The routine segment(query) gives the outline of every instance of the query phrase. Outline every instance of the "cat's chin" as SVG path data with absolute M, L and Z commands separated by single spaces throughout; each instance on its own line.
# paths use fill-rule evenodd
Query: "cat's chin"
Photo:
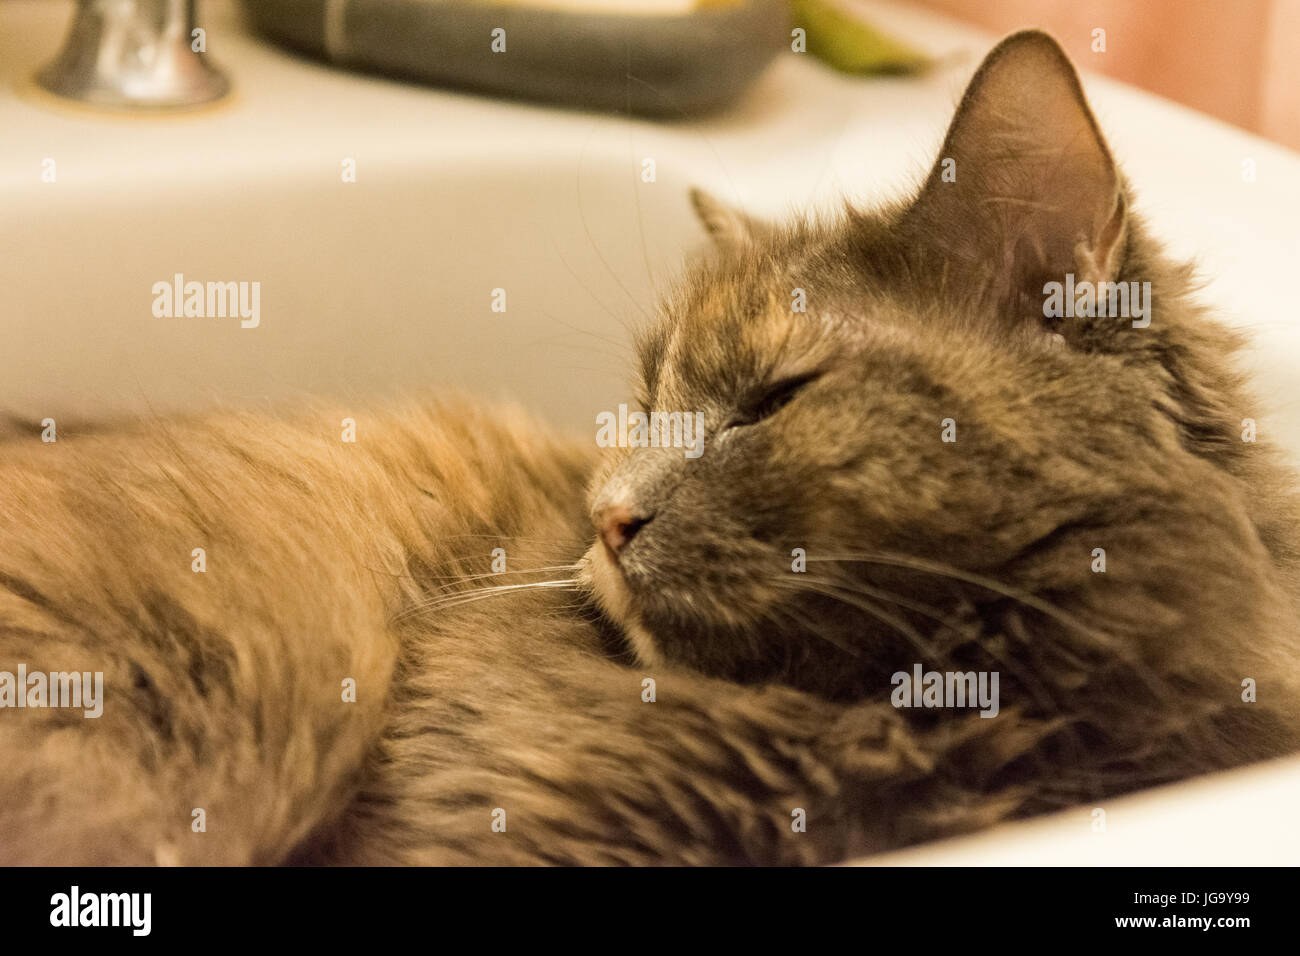
M 597 541 L 582 558 L 578 579 L 581 586 L 592 594 L 604 615 L 619 628 L 638 662 L 644 666 L 655 666 L 663 662 L 663 657 L 650 633 L 644 626 L 634 608 L 630 590 L 621 573 L 602 544 Z

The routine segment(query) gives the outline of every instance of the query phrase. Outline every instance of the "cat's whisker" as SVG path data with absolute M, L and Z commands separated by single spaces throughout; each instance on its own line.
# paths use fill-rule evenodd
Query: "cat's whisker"
M 516 575 L 532 573 L 546 573 L 560 571 L 576 571 L 582 567 L 579 563 L 542 566 L 533 568 L 465 575 L 454 574 L 440 575 L 420 575 L 422 579 L 434 581 L 445 581 L 451 583 L 439 586 L 445 590 L 453 587 L 457 583 L 507 575 Z M 385 574 L 395 578 L 415 580 L 416 576 L 408 572 L 394 572 L 365 565 L 361 565 L 375 574 Z M 451 559 L 439 563 L 440 566 L 454 563 L 461 559 Z
M 897 631 L 914 644 L 917 649 L 934 657 L 933 652 L 918 632 L 904 621 L 855 595 L 843 593 L 834 587 L 815 580 L 795 583 L 782 580 L 776 586 L 799 592 L 815 593 L 859 609 Z M 861 656 L 861 651 L 842 644 L 814 627 L 810 631 L 842 650 L 854 656 Z
M 849 591 L 860 593 L 870 598 L 886 602 L 918 614 L 947 628 L 954 633 L 970 642 L 977 642 L 980 636 L 977 629 L 957 623 L 951 616 L 945 615 L 922 603 L 890 590 L 868 585 L 846 574 L 828 582 Z
M 1045 713 L 1055 713 L 1058 709 L 1058 704 L 1048 688 L 1036 676 L 1032 670 L 1019 665 L 1013 657 L 1002 653 L 992 643 L 979 641 L 980 634 L 973 628 L 959 626 L 949 618 L 920 603 L 888 590 L 868 586 L 846 576 L 842 588 L 847 591 L 858 591 L 876 599 L 888 602 L 912 611 L 945 626 L 971 643 L 979 644 L 981 651 L 994 659 L 1005 672 L 1015 677 L 1033 696 Z M 1080 746 L 1075 728 L 1069 727 L 1064 730 L 1077 750 Z M 941 662 L 936 656 L 933 660 L 936 666 Z
M 958 626 L 950 617 L 940 614 L 920 603 L 888 590 L 865 586 L 860 582 L 847 579 L 845 589 L 865 591 L 868 595 L 913 611 L 948 628 L 971 643 L 979 645 L 981 651 L 991 657 L 1006 671 L 1022 683 L 1035 697 L 1039 706 L 1050 712 L 1056 710 L 1056 702 L 1050 692 L 1035 676 L 1032 671 L 1019 665 L 1014 658 L 1002 653 L 990 643 L 980 641 L 980 634 L 975 628 Z
M 1160 695 L 1164 692 L 1157 677 L 1153 682 L 1151 670 L 1140 661 L 1133 650 L 1104 632 L 1088 626 L 1076 617 L 1053 603 L 1033 594 L 978 573 L 968 571 L 943 563 L 903 554 L 861 551 L 827 555 L 809 555 L 807 561 L 818 561 L 873 564 L 919 571 L 974 585 L 1007 598 L 1021 605 L 1046 615 L 1119 657 L 1132 667 L 1135 675 L 1153 694 Z
M 1108 644 L 1113 643 L 1109 637 L 1089 627 L 1068 612 L 1034 594 L 1009 586 L 989 577 L 941 563 L 908 555 L 898 555 L 885 552 L 852 552 L 835 555 L 809 555 L 807 561 L 863 563 L 915 570 L 937 575 L 981 587 L 1049 616 L 1085 636 L 1099 639 Z
M 564 578 L 545 581 L 503 585 L 474 589 L 460 593 L 443 595 L 400 612 L 392 618 L 393 624 L 424 613 L 443 610 L 510 593 L 515 593 L 528 590 L 577 590 L 580 586 L 575 578 Z
M 552 581 L 513 585 L 505 585 L 487 589 L 476 590 L 441 601 L 432 601 L 419 605 L 399 614 L 394 620 L 401 621 L 421 614 L 450 609 L 494 597 L 526 590 L 561 589 L 577 589 L 577 583 L 573 581 Z
M 615 347 L 621 353 L 619 357 L 620 361 L 630 358 L 635 358 L 635 352 L 630 343 L 625 340 L 616 339 L 599 333 L 589 329 L 579 327 L 563 320 L 543 308 L 542 314 L 555 323 L 570 329 L 574 333 L 588 336 Z
M 822 593 L 829 597 L 861 608 L 892 627 L 910 641 L 914 648 L 931 659 L 940 659 L 937 650 L 915 628 L 902 618 L 885 610 L 878 605 L 864 602 L 850 590 L 830 585 Z
M 449 592 L 459 583 L 498 577 L 527 574 L 546 573 L 565 571 L 579 571 L 582 565 L 575 563 L 570 564 L 542 566 L 533 568 L 465 575 L 453 575 L 429 576 L 435 580 L 446 580 L 448 584 L 440 586 L 440 591 L 444 593 Z
M 593 537 L 562 536 L 542 537 L 532 537 L 519 535 L 494 533 L 460 533 L 443 535 L 442 540 L 452 540 L 472 538 L 477 539 L 488 539 L 506 543 L 514 541 L 536 542 L 556 547 L 571 545 L 587 547 L 592 543 Z
M 585 213 L 583 194 L 582 167 L 596 126 L 594 123 L 580 149 L 575 179 L 576 204 L 581 223 L 589 245 L 606 272 L 640 314 L 644 320 L 652 322 L 655 318 L 641 303 L 641 299 L 632 293 L 609 261 L 596 241 Z
M 778 626 L 782 626 L 782 621 L 796 633 L 811 632 L 844 653 L 856 657 L 861 655 L 857 650 L 824 633 L 812 629 L 793 612 L 779 606 L 774 606 L 767 609 L 764 616 Z M 787 650 L 787 662 L 791 655 Z

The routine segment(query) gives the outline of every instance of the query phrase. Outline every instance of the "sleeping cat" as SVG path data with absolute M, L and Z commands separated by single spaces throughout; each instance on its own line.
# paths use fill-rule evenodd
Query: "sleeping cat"
M 1000 43 L 972 79 L 929 178 L 911 201 L 827 220 L 765 226 L 698 193 L 695 202 L 719 249 L 690 272 L 639 344 L 643 407 L 703 415 L 703 454 L 672 447 L 597 448 L 551 434 L 520 413 L 449 397 L 367 410 L 315 407 L 276 417 L 248 412 L 126 424 L 49 443 L 12 436 L 0 446 L 0 670 L 103 672 L 102 717 L 65 707 L 0 708 L 0 859 L 7 863 L 559 863 L 815 863 L 845 859 L 1275 755 L 1298 748 L 1297 509 L 1292 480 L 1264 443 L 1241 440 L 1241 421 L 1256 411 L 1230 361 L 1238 340 L 1191 302 L 1188 269 L 1166 260 L 1139 220 L 1064 53 L 1044 34 L 1026 31 Z M 918 670 L 999 675 L 996 717 L 969 707 L 899 706 L 898 677 Z M 1069 283 L 1151 283 L 1145 319 L 1085 308 L 1045 317 L 1045 287 Z M 342 418 L 356 419 L 356 442 L 339 441 Z

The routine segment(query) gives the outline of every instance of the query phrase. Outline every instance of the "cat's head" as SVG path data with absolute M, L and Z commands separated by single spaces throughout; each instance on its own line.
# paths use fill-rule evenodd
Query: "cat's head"
M 1171 314 L 1184 309 L 1185 273 L 1159 259 L 1130 213 L 1126 189 L 1064 52 L 1043 33 L 1025 31 L 1000 43 L 972 79 L 929 176 L 913 200 L 870 212 L 851 210 L 833 220 L 761 225 L 699 193 L 695 205 L 720 248 L 683 282 L 639 345 L 641 410 L 701 417 L 704 444 L 694 451 L 651 429 L 660 446 L 613 450 L 593 486 L 592 515 L 598 533 L 584 572 L 596 598 L 646 662 L 667 660 L 739 680 L 779 679 L 835 694 L 920 658 L 952 617 L 978 622 L 991 606 L 1046 592 L 1055 606 L 1069 605 L 1069 589 L 1094 587 L 1093 548 L 1118 548 L 1151 500 L 1167 493 L 1163 476 L 1179 454 L 1204 459 L 1233 437 L 1208 408 L 1218 372 L 1196 368 L 1197 350 L 1226 347 L 1227 340 Z M 1085 283 L 1125 283 L 1121 315 L 1050 315 Z M 1045 289 L 1062 283 L 1055 310 Z

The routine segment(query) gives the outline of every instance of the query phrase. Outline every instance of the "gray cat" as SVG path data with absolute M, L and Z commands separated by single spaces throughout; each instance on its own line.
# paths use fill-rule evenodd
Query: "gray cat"
M 0 860 L 10 863 L 812 863 L 842 860 L 1297 749 L 1297 510 L 1293 480 L 1266 446 L 1239 434 L 1254 407 L 1231 361 L 1238 340 L 1190 300 L 1189 269 L 1166 260 L 1139 220 L 1064 53 L 1044 34 L 1028 31 L 1000 43 L 973 78 L 930 177 L 911 202 L 769 227 L 696 195 L 719 251 L 691 273 L 640 342 L 642 410 L 702 414 L 704 450 L 693 458 L 671 442 L 609 453 L 552 435 L 520 413 L 447 398 L 373 410 L 309 408 L 276 417 L 247 413 L 131 423 L 49 444 L 10 437 L 0 456 L 0 666 L 56 678 L 0 681 Z M 70 705 L 71 674 L 103 676 L 102 715 Z M 978 708 L 930 685 L 929 673 L 971 675 Z M 356 418 L 358 441 L 340 443 L 337 422 Z M 793 289 L 805 290 L 807 311 L 791 311 Z

